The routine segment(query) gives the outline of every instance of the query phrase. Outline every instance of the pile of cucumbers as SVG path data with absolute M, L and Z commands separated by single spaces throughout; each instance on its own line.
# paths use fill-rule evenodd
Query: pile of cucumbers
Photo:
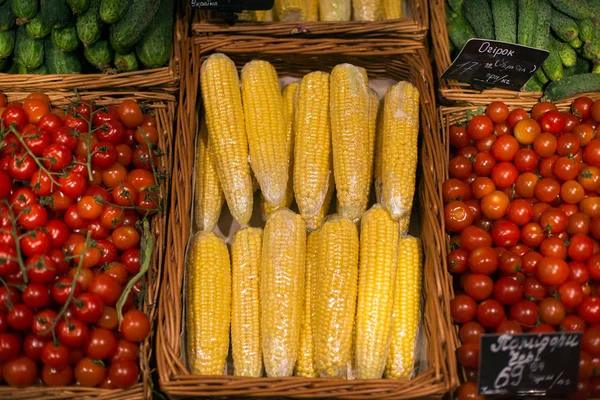
M 551 53 L 542 66 L 527 83 L 522 90 L 531 91 L 545 91 L 548 99 L 564 98 L 585 91 L 600 91 L 600 0 L 446 0 L 446 21 L 451 47 L 451 54 L 455 55 L 471 38 L 482 38 L 509 42 L 547 50 Z
M 61 74 L 106 72 L 104 73 L 125 72 L 162 67 L 169 62 L 173 40 L 174 12 L 174 0 L 0 0 L 0 72 L 26 74 Z

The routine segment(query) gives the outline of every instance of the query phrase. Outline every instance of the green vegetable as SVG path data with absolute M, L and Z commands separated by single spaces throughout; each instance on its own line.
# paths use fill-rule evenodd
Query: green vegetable
M 550 37 L 550 21 L 552 13 L 552 8 L 550 4 L 547 0 L 538 0 L 537 10 L 537 16 L 535 33 L 532 45 L 534 47 L 542 49 L 545 49 Z
M 551 23 L 551 27 L 552 31 L 556 34 L 558 38 L 564 41 L 570 41 L 578 37 L 579 33 L 579 28 L 576 21 L 564 14 L 554 9 L 553 8 Z
M 543 70 L 546 75 L 551 81 L 555 81 L 561 79 L 564 73 L 563 68 L 562 62 L 557 50 L 554 45 L 548 41 L 547 48 L 550 52 L 550 54 L 544 62 L 542 66 Z
M 11 74 L 17 74 L 18 72 L 18 66 L 17 64 L 13 62 L 8 68 L 6 71 L 6 73 Z
M 67 53 L 62 51 L 55 46 L 49 38 L 44 41 L 46 52 L 46 64 L 50 74 L 66 74 L 81 73 L 82 67 L 76 52 Z
M 600 28 L 595 28 L 592 34 L 592 39 L 585 42 L 584 46 L 589 53 L 593 56 L 593 61 L 600 61 Z
M 70 7 L 74 15 L 75 14 L 79 14 L 83 12 L 87 11 L 90 6 L 91 2 L 91 0 L 67 0 L 67 3 Z
M 93 44 L 89 46 L 84 49 L 84 55 L 88 62 L 94 66 L 99 70 L 103 72 L 111 68 L 111 64 L 114 56 L 114 52 L 107 40 L 100 40 Z
M 13 14 L 11 6 L 9 1 L 6 1 L 4 4 L 0 5 L 0 31 L 5 31 L 11 29 L 15 24 L 15 15 Z
M 487 0 L 465 0 L 463 8 L 464 15 L 473 28 L 478 37 L 486 39 L 495 39 L 494 24 L 492 13 L 490 6 Z
M 550 81 L 543 71 L 543 69 L 542 68 L 538 68 L 535 73 L 534 75 L 536 78 L 541 84 L 545 84 L 549 82 Z
M 162 0 L 159 9 L 150 25 L 136 46 L 136 53 L 141 63 L 147 68 L 158 68 L 163 66 L 168 63 L 171 53 L 173 41 L 174 9 L 174 3 L 170 0 Z
M 4 59 L 10 56 L 14 50 L 15 44 L 15 31 L 5 31 L 0 33 L 0 59 Z
M 132 52 L 127 54 L 122 54 L 116 53 L 115 56 L 114 63 L 115 67 L 118 72 L 128 72 L 135 71 L 139 69 L 138 62 L 135 53 Z
M 121 20 L 110 28 L 110 44 L 114 50 L 123 53 L 128 53 L 140 39 L 154 17 L 161 2 L 154 0 L 131 0 L 131 5 Z
M 596 74 L 600 74 L 600 64 L 594 64 L 591 72 Z
M 50 34 L 52 30 L 51 26 L 47 25 L 42 19 L 40 14 L 39 14 L 31 20 L 26 25 L 26 29 L 30 36 L 34 38 L 39 39 L 43 38 Z
M 525 88 L 525 91 L 535 92 L 542 91 L 543 89 L 543 85 L 537 80 L 535 76 L 532 76 L 525 85 L 524 90 Z
M 79 45 L 79 41 L 76 29 L 74 24 L 70 24 L 62 28 L 52 30 L 51 38 L 53 42 L 57 47 L 63 51 L 68 52 L 73 51 L 77 49 Z
M 580 21 L 579 22 L 579 39 L 583 41 L 583 42 L 590 41 L 592 40 L 595 28 L 594 23 L 591 19 L 587 18 Z
M 36 69 L 40 67 L 44 61 L 44 49 L 43 42 L 38 39 L 31 38 L 27 32 L 25 26 L 20 26 L 17 31 L 16 42 L 14 52 L 15 53 L 14 62 L 29 69 Z
M 462 49 L 469 39 L 476 37 L 475 33 L 472 28 L 468 22 L 462 15 L 456 15 L 448 22 L 447 26 L 449 37 L 452 42 L 458 49 Z
M 491 5 L 494 23 L 495 33 L 496 40 L 512 43 L 516 43 L 517 39 L 517 0 L 491 0 Z
M 78 15 L 76 26 L 79 39 L 83 42 L 84 46 L 88 46 L 100 39 L 103 28 L 103 24 L 99 16 L 99 11 L 101 0 L 92 0 L 90 8 L 85 13 Z
M 0 72 L 5 70 L 9 64 L 10 63 L 8 58 L 4 59 L 0 59 Z
M 108 24 L 113 24 L 118 22 L 125 14 L 129 7 L 130 0 L 102 0 L 100 8 L 100 17 L 102 21 Z
M 66 25 L 70 21 L 72 14 L 70 7 L 66 4 L 65 0 L 40 0 L 40 11 L 43 21 L 50 26 L 54 28 L 60 28 Z
M 463 13 L 463 4 L 465 0 L 447 0 L 447 2 L 450 8 L 455 12 L 462 15 Z
M 549 84 L 541 101 L 554 101 L 569 97 L 586 92 L 596 92 L 600 91 L 600 74 L 588 73 L 566 77 L 566 78 Z
M 20 65 L 18 67 L 18 74 L 38 74 L 45 75 L 49 73 L 48 68 L 44 63 L 42 66 L 36 69 L 32 70 L 26 68 Z
M 570 76 L 575 75 L 586 73 L 590 71 L 590 63 L 584 59 L 578 56 L 576 62 L 575 66 L 566 68 L 564 70 L 564 74 L 563 79 L 566 77 Z
M 537 0 L 518 0 L 518 33 L 517 40 L 519 45 L 532 46 L 534 41 L 536 29 L 537 20 Z
M 552 42 L 554 47 L 558 53 L 564 67 L 575 67 L 577 59 L 577 54 L 575 50 L 567 43 L 552 38 Z
M 556 9 L 569 16 L 578 20 L 586 18 L 591 17 L 591 14 L 587 0 L 549 0 Z
M 575 49 L 580 49 L 583 44 L 583 43 L 578 37 L 568 42 L 570 46 L 574 48 Z
M 10 0 L 11 8 L 14 14 L 17 18 L 17 24 L 21 25 L 25 23 L 34 17 L 38 12 L 38 0 Z

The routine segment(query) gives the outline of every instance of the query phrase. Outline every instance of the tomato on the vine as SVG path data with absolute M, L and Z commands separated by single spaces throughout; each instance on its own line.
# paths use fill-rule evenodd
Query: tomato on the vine
M 103 381 L 106 375 L 106 368 L 102 361 L 95 360 L 91 357 L 87 357 L 80 360 L 75 366 L 74 371 L 75 378 L 80 385 L 84 387 L 95 387 Z

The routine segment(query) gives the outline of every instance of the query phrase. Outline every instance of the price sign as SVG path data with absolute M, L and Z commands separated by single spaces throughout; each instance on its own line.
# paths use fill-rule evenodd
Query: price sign
M 479 375 L 479 394 L 486 396 L 500 395 L 505 396 L 532 395 L 545 395 L 566 398 L 568 394 L 576 391 L 577 387 L 581 340 L 582 333 L 564 332 L 559 333 L 510 335 L 506 334 L 490 334 L 482 335 L 481 340 Z
M 542 64 L 549 55 L 548 51 L 520 45 L 493 40 L 479 39 L 470 39 L 461 51 L 452 64 L 443 74 L 442 78 L 467 82 L 477 89 L 482 89 L 495 87 L 512 90 L 520 90 Z
M 191 7 L 208 10 L 213 10 L 237 12 L 245 10 L 269 10 L 273 8 L 274 4 L 274 0 L 189 0 Z

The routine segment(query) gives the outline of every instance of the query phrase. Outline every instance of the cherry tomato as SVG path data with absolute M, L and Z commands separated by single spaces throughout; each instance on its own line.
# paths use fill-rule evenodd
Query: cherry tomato
M 564 130 L 565 126 L 565 116 L 558 111 L 552 110 L 543 114 L 539 119 L 539 123 L 543 131 L 556 135 L 560 134 Z
M 139 371 L 137 366 L 135 362 L 131 361 L 117 361 L 110 366 L 109 371 L 109 375 L 114 385 L 119 388 L 126 388 L 136 383 L 138 379 L 139 375 Z
M 26 235 L 22 236 L 19 242 L 21 249 L 22 253 L 27 257 L 32 257 L 36 255 L 45 254 L 51 247 L 51 240 L 50 235 L 43 230 L 38 229 L 33 231 L 28 232 Z
M 57 303 L 62 304 L 66 303 L 72 291 L 76 297 L 80 294 L 81 289 L 78 283 L 76 281 L 73 285 L 73 278 L 65 276 L 57 279 L 53 284 L 51 288 L 51 293 L 52 297 Z
M 500 162 L 494 166 L 491 173 L 491 177 L 495 184 L 499 189 L 504 189 L 510 187 L 516 180 L 519 174 L 518 170 L 512 163 L 508 162 Z
M 557 111 L 557 107 L 552 103 L 548 102 L 540 102 L 536 104 L 533 106 L 531 113 L 532 118 L 539 121 L 542 115 L 550 111 Z
M 561 189 L 560 196 L 562 200 L 566 203 L 571 204 L 576 204 L 583 200 L 585 196 L 585 192 L 581 184 L 574 180 L 568 180 L 562 184 Z
M 593 105 L 593 100 L 586 96 L 582 96 L 575 99 L 571 105 L 571 112 L 582 119 L 590 118 L 591 114 L 591 110 Z
M 600 299 L 597 297 L 589 296 L 585 296 L 582 301 L 578 307 L 577 311 L 579 316 L 587 323 L 591 324 L 595 324 L 600 323 Z M 600 355 L 600 352 L 597 354 Z
M 40 357 L 41 361 L 46 365 L 52 368 L 61 369 L 67 367 L 69 363 L 69 349 L 61 343 L 56 343 L 56 344 L 49 340 L 42 349 Z
M 469 122 L 467 126 L 467 133 L 470 138 L 476 140 L 480 139 L 492 134 L 493 130 L 493 122 L 488 116 L 484 115 L 475 115 Z
M 462 248 L 458 248 L 453 250 L 449 253 L 447 258 L 448 260 L 448 268 L 451 273 L 461 274 L 467 271 L 467 262 L 468 252 Z
M 29 358 L 24 356 L 19 357 L 6 362 L 2 365 L 2 376 L 8 385 L 19 388 L 21 388 L 33 385 L 38 380 L 38 368 L 34 361 Z
M 509 109 L 503 102 L 497 101 L 492 101 L 486 109 L 486 115 L 495 123 L 501 123 L 505 121 L 508 117 L 509 113 Z
M 511 111 L 508 116 L 507 121 L 509 128 L 512 129 L 518 122 L 519 121 L 523 119 L 528 118 L 528 114 L 527 113 L 524 109 L 520 108 L 516 108 Z
M 0 288 L 0 312 L 6 313 L 15 304 L 19 303 L 21 300 L 19 293 L 15 288 L 9 287 L 2 285 Z
M 118 326 L 118 318 L 117 313 L 115 308 L 109 306 L 105 306 L 101 318 L 96 324 L 97 326 L 108 329 L 113 330 Z
M 0 361 L 8 361 L 14 359 L 19 355 L 21 344 L 19 337 L 13 333 L 0 333 Z
M 581 284 L 573 280 L 568 280 L 559 286 L 558 291 L 559 296 L 561 301 L 565 307 L 570 308 L 576 307 L 580 304 L 583 299 L 583 292 L 581 288 Z
M 599 279 L 600 277 L 600 256 L 596 256 L 592 257 L 593 251 L 593 243 L 592 239 L 588 236 L 584 234 L 574 234 L 569 240 L 568 252 L 568 256 L 574 261 L 581 261 L 583 262 L 588 261 L 588 268 L 591 262 L 597 264 L 597 268 Z M 594 262 L 593 260 L 589 257 L 595 258 Z
M 533 144 L 537 136 L 541 134 L 542 131 L 539 124 L 534 119 L 530 118 L 526 118 L 517 122 L 517 123 L 514 127 L 514 137 L 517 142 L 524 145 L 528 145 Z
M 22 294 L 22 300 L 24 304 L 30 308 L 36 309 L 41 308 L 47 305 L 50 300 L 50 292 L 47 286 L 42 284 L 32 282 L 27 285 L 24 290 Z
M 492 238 L 495 245 L 501 247 L 513 247 L 519 242 L 520 238 L 520 230 L 518 226 L 513 222 L 506 220 L 498 220 L 493 223 L 491 231 Z
M 117 340 L 114 334 L 110 330 L 98 327 L 91 330 L 85 343 L 83 349 L 85 355 L 93 359 L 104 359 L 109 358 L 116 353 L 117 347 Z
M 600 139 L 592 139 L 587 145 L 584 149 L 583 154 L 583 160 L 587 165 L 591 166 L 600 167 Z
M 481 335 L 485 334 L 485 329 L 477 322 L 473 321 L 469 321 L 462 325 L 459 330 L 459 336 L 461 343 L 478 343 Z
M 44 310 L 39 312 L 34 315 L 31 329 L 33 334 L 39 338 L 44 339 L 52 336 L 51 328 L 54 321 L 58 314 L 54 311 L 49 309 Z
M 477 306 L 476 315 L 477 321 L 483 326 L 487 328 L 493 328 L 499 325 L 505 317 L 505 313 L 504 308 L 501 303 L 494 299 L 487 299 L 481 303 Z
M 520 284 L 514 279 L 510 277 L 501 277 L 495 284 L 493 294 L 495 299 L 505 305 L 511 305 L 517 303 L 521 299 L 522 295 L 522 289 Z
M 79 348 L 84 345 L 88 335 L 88 328 L 86 324 L 79 320 L 75 318 L 69 318 L 69 321 L 64 320 L 60 322 L 57 327 L 57 334 L 59 341 L 70 348 Z
M 471 211 L 467 204 L 462 201 L 454 201 L 447 204 L 444 208 L 444 212 L 446 229 L 452 232 L 460 232 L 465 228 L 473 223 L 473 216 Z
M 22 136 L 25 143 L 31 152 L 36 156 L 42 156 L 44 149 L 51 144 L 51 136 L 50 132 L 42 128 L 38 127 L 34 125 L 27 125 L 23 130 Z
M 44 365 L 41 372 L 41 376 L 42 380 L 46 386 L 53 387 L 68 386 L 72 382 L 74 373 L 73 372 L 73 368 L 70 366 L 60 369 L 55 369 L 48 366 Z
M 122 289 L 118 282 L 114 277 L 105 274 L 101 274 L 93 278 L 90 284 L 88 289 L 90 293 L 93 293 L 99 296 L 103 303 L 103 304 L 112 306 L 116 304 L 120 297 Z
M 77 318 L 85 323 L 92 324 L 98 322 L 102 318 L 105 307 L 100 296 L 93 293 L 84 293 L 78 296 L 77 296 L 74 302 L 74 313 Z
M 87 357 L 80 360 L 74 368 L 74 374 L 77 381 L 82 387 L 95 387 L 103 381 L 106 375 L 106 368 L 102 362 Z
M 465 293 L 474 299 L 478 301 L 484 300 L 488 298 L 492 295 L 494 286 L 493 281 L 489 276 L 482 274 L 468 274 L 464 279 L 463 286 Z
M 24 331 L 30 328 L 33 318 L 33 313 L 31 309 L 26 305 L 22 303 L 14 305 L 12 309 L 8 311 L 6 318 L 7 323 L 13 330 L 17 330 Z
M 538 316 L 538 307 L 536 303 L 530 300 L 525 299 L 521 299 L 520 301 L 510 307 L 510 319 L 514 320 L 518 323 L 523 327 L 528 328 L 535 326 Z
M 56 247 L 55 248 L 63 246 L 67 240 L 69 236 L 69 227 L 61 220 L 55 219 L 48 221 L 45 225 L 46 229 L 50 235 L 52 243 L 52 247 Z
M 540 301 L 539 305 L 540 313 L 540 318 L 543 322 L 553 326 L 559 325 L 564 319 L 565 315 L 565 309 L 563 305 L 560 301 L 556 299 L 551 297 L 547 297 Z
M 106 141 L 116 146 L 122 142 L 124 138 L 124 127 L 119 121 L 115 120 L 109 120 L 103 123 L 103 128 L 99 129 L 97 136 L 100 141 Z
M 597 357 L 600 356 L 600 325 L 592 325 L 587 328 L 583 334 L 582 339 L 582 350 L 586 352 L 593 357 Z
M 561 324 L 561 329 L 566 330 L 564 331 L 570 332 L 583 331 L 585 328 L 585 322 L 578 316 L 573 314 L 565 315 L 565 318 Z
M 71 162 L 73 157 L 71 151 L 65 146 L 58 143 L 54 143 L 45 148 L 43 152 L 43 159 L 42 161 L 45 167 L 52 171 L 60 171 L 66 168 Z
M 81 196 L 85 192 L 87 184 L 86 179 L 83 175 L 72 171 L 68 171 L 65 176 L 61 176 L 58 180 L 59 188 L 63 193 L 72 199 L 75 199 Z
M 13 125 L 18 130 L 22 129 L 29 122 L 29 118 L 27 112 L 23 108 L 19 107 L 10 107 L 3 110 L 1 119 L 4 120 L 4 126 L 9 127 L 7 126 Z
M 600 186 L 600 168 L 591 166 L 582 165 L 577 179 L 584 189 L 588 191 L 596 191 Z
M 559 195 L 561 186 L 555 179 L 549 178 L 544 178 L 538 181 L 534 189 L 534 193 L 536 198 L 541 202 L 550 203 L 556 199 Z
M 102 171 L 102 180 L 104 184 L 107 188 L 111 189 L 115 187 L 120 183 L 124 181 L 127 177 L 127 171 L 123 165 L 117 162 L 113 165 L 107 169 Z
M 135 128 L 140 125 L 143 121 L 143 115 L 141 110 L 138 104 L 133 100 L 124 100 L 119 104 L 118 109 L 119 118 L 125 127 L 131 129 Z
M 500 219 L 505 216 L 510 202 L 508 196 L 501 191 L 498 190 L 484 196 L 481 200 L 481 207 L 483 215 L 488 218 L 492 220 Z
M 469 252 L 473 251 L 477 248 L 492 245 L 492 239 L 490 234 L 482 229 L 474 226 L 468 226 L 461 232 L 460 237 L 460 246 Z
M 591 140 L 595 138 L 595 131 L 591 126 L 587 125 L 578 125 L 573 129 L 573 133 L 579 140 L 580 145 L 583 147 L 587 145 Z

